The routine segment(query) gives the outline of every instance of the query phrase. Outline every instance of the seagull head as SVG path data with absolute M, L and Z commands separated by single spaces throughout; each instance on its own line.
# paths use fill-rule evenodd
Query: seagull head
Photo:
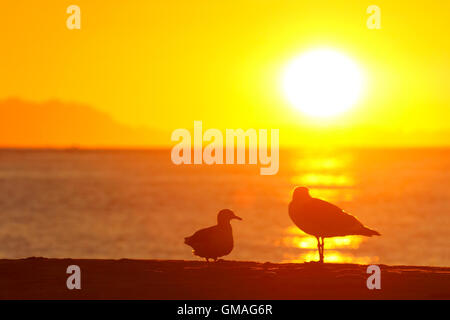
M 219 211 L 217 219 L 218 220 L 218 224 L 229 223 L 230 220 L 235 219 L 241 220 L 243 219 L 239 217 L 234 214 L 234 212 L 228 209 L 224 209 L 220 211 Z
M 296 187 L 293 193 L 293 200 L 298 201 L 303 201 L 308 199 L 311 198 L 308 188 L 304 187 Z

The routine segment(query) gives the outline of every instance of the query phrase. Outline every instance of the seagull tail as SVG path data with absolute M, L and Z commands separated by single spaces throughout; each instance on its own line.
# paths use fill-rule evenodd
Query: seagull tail
M 382 235 L 378 232 L 374 230 L 370 229 L 366 227 L 363 227 L 361 231 L 361 235 L 369 236 L 370 237 L 376 235 L 376 236 L 380 236 Z

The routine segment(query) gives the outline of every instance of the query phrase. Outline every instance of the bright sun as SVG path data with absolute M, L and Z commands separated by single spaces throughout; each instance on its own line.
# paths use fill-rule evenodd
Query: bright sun
M 291 103 L 305 113 L 312 116 L 327 117 L 339 114 L 351 108 L 357 101 L 360 96 L 363 84 L 363 77 L 357 65 L 349 58 L 335 51 L 326 49 L 317 49 L 305 53 L 287 65 L 283 75 L 283 89 L 286 96 Z

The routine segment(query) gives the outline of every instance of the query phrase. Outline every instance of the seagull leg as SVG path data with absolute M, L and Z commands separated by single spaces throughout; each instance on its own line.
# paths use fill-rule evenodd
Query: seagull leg
M 205 258 L 207 263 L 209 263 L 209 258 Z
M 319 262 L 323 262 L 322 259 L 322 248 L 321 244 L 320 239 L 319 237 L 316 237 L 318 244 L 317 243 L 318 247 L 319 257 Z
M 321 261 L 323 264 L 324 260 L 324 237 L 321 237 L 322 241 L 321 246 L 321 254 L 322 252 Z

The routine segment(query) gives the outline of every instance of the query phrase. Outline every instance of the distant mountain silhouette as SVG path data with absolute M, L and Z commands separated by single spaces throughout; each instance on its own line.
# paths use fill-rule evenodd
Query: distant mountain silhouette
M 170 134 L 146 129 L 134 129 L 118 123 L 108 115 L 93 108 L 82 104 L 60 102 L 55 100 L 42 103 L 31 102 L 14 98 L 0 101 L 0 147 L 146 147 L 162 145 L 168 141 Z

